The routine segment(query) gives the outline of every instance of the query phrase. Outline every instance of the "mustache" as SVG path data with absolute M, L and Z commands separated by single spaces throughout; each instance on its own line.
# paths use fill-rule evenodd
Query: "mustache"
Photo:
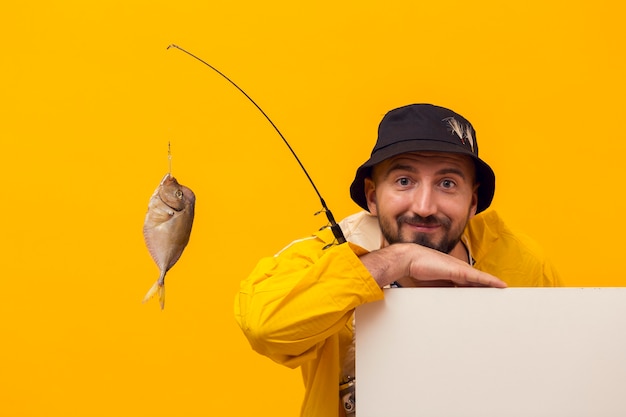
M 413 225 L 437 226 L 440 225 L 445 227 L 449 227 L 451 223 L 450 219 L 443 217 L 439 217 L 432 215 L 425 217 L 417 215 L 407 216 L 409 215 L 405 215 L 397 218 L 398 224 L 405 223 Z

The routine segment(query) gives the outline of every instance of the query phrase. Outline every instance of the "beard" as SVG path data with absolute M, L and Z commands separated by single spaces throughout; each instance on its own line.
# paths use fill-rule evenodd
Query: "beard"
M 461 227 L 453 227 L 452 221 L 448 217 L 430 215 L 432 216 L 424 217 L 418 215 L 410 216 L 401 216 L 395 219 L 395 229 L 392 225 L 391 220 L 383 218 L 379 216 L 379 223 L 383 235 L 389 244 L 400 243 L 415 243 L 448 254 L 456 247 L 460 240 L 466 224 L 469 219 L 469 213 L 467 218 L 461 225 Z M 405 236 L 402 232 L 402 225 L 405 224 L 419 224 L 429 226 L 439 226 L 444 232 L 443 236 L 438 239 L 428 234 L 422 233 L 415 233 L 411 236 Z

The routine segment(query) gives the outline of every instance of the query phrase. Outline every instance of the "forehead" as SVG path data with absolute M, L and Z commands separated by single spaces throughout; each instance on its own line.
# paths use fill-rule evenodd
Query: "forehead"
M 410 169 L 415 171 L 419 171 L 426 168 L 438 170 L 446 170 L 450 169 L 459 171 L 472 180 L 475 176 L 475 166 L 472 158 L 467 155 L 453 153 L 435 152 L 412 152 L 400 154 L 385 160 L 373 167 L 372 175 L 375 176 L 387 173 L 392 170 L 397 169 Z

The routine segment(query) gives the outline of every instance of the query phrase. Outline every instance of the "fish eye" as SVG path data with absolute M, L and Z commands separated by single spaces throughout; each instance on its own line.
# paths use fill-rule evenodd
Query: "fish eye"
M 182 199 L 183 195 L 183 194 L 182 190 L 178 189 L 175 193 L 175 197 L 179 199 Z

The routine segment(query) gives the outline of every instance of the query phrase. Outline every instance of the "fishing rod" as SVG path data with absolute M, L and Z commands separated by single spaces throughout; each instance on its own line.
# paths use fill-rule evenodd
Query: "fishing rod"
M 168 50 L 173 47 L 185 53 L 199 61 L 210 68 L 225 79 L 241 92 L 263 115 L 279 135 L 300 166 L 318 197 L 323 208 L 314 214 L 317 215 L 324 212 L 329 222 L 329 226 L 323 226 L 320 230 L 329 227 L 334 235 L 337 244 L 341 244 L 347 242 L 340 227 L 335 220 L 330 210 L 321 195 L 308 172 L 284 136 L 270 118 L 254 100 L 241 88 L 233 81 L 223 73 L 202 59 L 188 51 L 175 44 L 170 44 L 167 48 Z M 324 247 L 324 249 L 331 247 L 334 243 L 334 242 Z

